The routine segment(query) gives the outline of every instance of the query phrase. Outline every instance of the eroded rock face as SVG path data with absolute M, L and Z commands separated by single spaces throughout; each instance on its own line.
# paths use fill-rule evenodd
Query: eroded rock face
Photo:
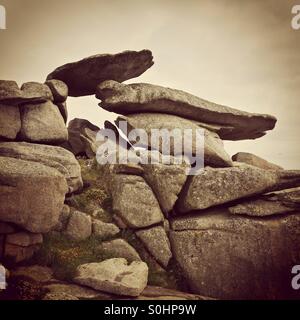
M 0 157 L 0 220 L 13 223 L 18 225 L 29 231 L 36 233 L 45 233 L 51 230 L 57 223 L 64 202 L 65 196 L 68 190 L 67 183 L 63 175 L 57 170 L 39 163 L 6 157 Z
M 235 161 L 248 164 L 254 166 L 267 170 L 283 170 L 283 168 L 275 164 L 271 163 L 264 159 L 253 154 L 244 152 L 240 152 L 232 156 L 232 160 Z
M 300 238 L 299 228 L 300 214 L 290 215 L 285 217 L 268 219 L 259 219 L 231 216 L 225 209 L 216 211 L 211 211 L 174 220 L 171 224 L 170 240 L 174 255 L 181 267 L 193 291 L 199 294 L 224 299 L 274 299 L 287 298 L 296 294 L 290 285 L 291 277 L 291 267 L 299 261 Z
M 232 162 L 225 150 L 223 144 L 218 135 L 204 128 L 200 128 L 195 122 L 172 115 L 152 113 L 143 113 L 139 114 L 128 115 L 127 117 L 119 117 L 116 121 L 117 125 L 122 129 L 124 124 L 127 124 L 128 131 L 124 132 L 130 140 L 130 131 L 133 129 L 142 129 L 146 131 L 147 135 L 147 141 L 144 147 L 149 147 L 152 140 L 160 142 L 157 144 L 157 150 L 166 155 L 181 155 L 185 152 L 191 155 L 201 154 L 204 158 L 206 165 L 210 165 L 220 167 L 232 166 Z M 173 138 L 170 142 L 168 138 L 164 143 L 162 139 L 159 141 L 156 135 L 157 130 L 160 130 L 161 134 L 166 130 Z M 192 136 L 188 138 L 187 134 L 187 130 L 191 131 Z M 134 139 L 129 142 L 135 143 Z
M 153 227 L 153 228 L 138 230 L 136 233 L 137 236 L 156 260 L 158 262 L 164 267 L 166 268 L 172 256 L 172 253 L 170 247 L 170 243 L 167 234 L 162 226 Z
M 202 99 L 183 91 L 143 83 L 126 85 L 113 81 L 106 81 L 97 86 L 97 97 L 102 100 L 100 106 L 106 110 L 122 114 L 128 114 L 140 112 L 155 112 L 171 114 L 206 123 L 223 125 L 227 125 L 238 128 L 243 128 L 245 132 L 249 130 L 252 136 L 254 131 L 260 133 L 274 128 L 277 119 L 272 116 L 260 114 L 255 114 L 246 112 L 216 104 Z
M 68 140 L 68 132 L 63 119 L 57 106 L 56 106 L 50 101 L 40 104 L 27 104 L 22 106 L 21 111 L 21 122 L 22 120 L 21 136 L 22 140 L 30 142 L 36 142 L 50 144 L 59 144 L 64 142 Z
M 300 211 L 300 189 L 296 190 L 286 190 L 279 192 L 271 194 L 266 195 L 262 195 L 253 199 L 246 200 L 236 205 L 229 208 L 229 212 L 236 215 L 244 215 L 261 217 L 280 214 L 286 214 L 295 211 Z
M 114 175 L 111 180 L 110 189 L 113 201 L 113 211 L 123 219 L 127 226 L 133 228 L 143 228 L 163 221 L 163 215 L 155 196 L 150 188 L 146 183 L 142 177 L 131 175 L 125 175 L 122 174 L 118 175 Z
M 154 64 L 151 51 L 147 50 L 143 50 L 141 51 L 126 51 L 116 54 L 102 54 L 89 57 L 79 61 L 61 66 L 48 75 L 47 80 L 57 79 L 66 83 L 69 88 L 69 96 L 82 96 L 95 94 L 97 85 L 101 82 L 111 79 L 120 82 L 137 77 L 143 73 Z
M 135 261 L 128 265 L 127 260 L 120 258 L 115 259 L 109 259 L 99 263 L 93 263 L 81 265 L 77 269 L 77 274 L 74 281 L 80 284 L 85 285 L 94 289 L 115 294 L 129 296 L 139 296 L 146 286 L 148 279 L 148 268 L 145 262 Z
M 24 142 L 4 142 L 0 144 L 0 157 L 7 157 L 30 161 L 37 163 L 41 163 L 47 166 L 54 168 L 64 175 L 66 179 L 69 186 L 69 192 L 73 192 L 78 190 L 82 188 L 83 184 L 81 174 L 81 170 L 80 166 L 78 162 L 72 153 L 60 147 L 37 144 L 28 143 Z
M 261 169 L 253 166 L 245 165 L 238 166 L 230 168 L 224 168 L 216 169 L 207 167 L 197 175 L 190 176 L 183 192 L 182 192 L 178 201 L 178 210 L 183 213 L 194 210 L 202 209 L 206 209 L 210 207 L 226 203 L 234 200 L 261 194 L 268 192 L 300 186 L 300 171 L 294 171 L 284 170 L 278 171 Z
M 17 106 L 13 106 L 0 104 L 0 140 L 5 139 L 12 140 L 16 139 L 17 135 L 21 129 L 21 123 L 19 107 Z

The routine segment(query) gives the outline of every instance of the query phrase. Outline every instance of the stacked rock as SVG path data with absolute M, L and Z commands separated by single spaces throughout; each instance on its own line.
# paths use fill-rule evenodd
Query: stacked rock
M 144 83 L 126 84 L 120 83 L 139 75 L 153 65 L 151 51 L 144 50 L 140 52 L 126 52 L 115 55 L 99 55 L 57 68 L 47 79 L 58 79 L 67 83 L 71 96 L 96 94 L 102 108 L 120 115 L 115 123 L 121 130 L 120 121 L 126 121 L 129 128 L 145 129 L 150 142 L 152 129 L 190 129 L 194 132 L 198 127 L 204 130 L 204 167 L 197 175 L 187 176 L 186 165 L 166 164 L 163 160 L 164 156 L 175 156 L 176 145 L 166 154 L 161 146 L 155 151 L 162 161 L 156 164 L 131 164 L 114 166 L 110 184 L 114 212 L 121 226 L 133 229 L 155 259 L 166 269 L 172 256 L 178 262 L 192 290 L 202 295 L 220 298 L 285 298 L 295 294 L 290 287 L 290 267 L 300 262 L 299 205 L 300 189 L 288 190 L 300 186 L 300 171 L 287 171 L 251 154 L 237 154 L 231 159 L 224 149 L 222 140 L 232 140 L 255 139 L 263 136 L 276 125 L 276 118 L 270 115 L 250 113 L 213 103 L 182 91 Z M 79 139 L 89 142 L 90 157 L 95 156 L 95 132 L 91 127 L 90 139 Z M 192 141 L 192 153 L 196 142 Z M 133 143 L 128 135 L 128 144 Z M 170 231 L 166 226 L 170 221 Z M 146 150 L 151 145 L 145 145 Z
M 80 166 L 73 154 L 63 148 L 56 146 L 68 140 L 68 132 L 66 127 L 67 115 L 66 101 L 68 94 L 68 88 L 62 81 L 54 80 L 48 81 L 44 84 L 33 82 L 24 83 L 20 89 L 15 81 L 2 81 L 0 83 L 0 249 L 0 259 L 18 262 L 30 258 L 43 242 L 42 234 L 50 231 L 58 222 L 65 198 L 66 193 L 72 193 L 82 188 L 82 182 Z

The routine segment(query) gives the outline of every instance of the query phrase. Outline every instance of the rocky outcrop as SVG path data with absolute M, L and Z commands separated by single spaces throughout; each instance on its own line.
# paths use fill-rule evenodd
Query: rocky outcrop
M 261 217 L 280 214 L 286 214 L 291 212 L 300 211 L 300 189 L 295 190 L 286 190 L 279 192 L 260 196 L 255 198 L 240 202 L 236 205 L 229 208 L 229 212 L 236 215 L 243 215 Z
M 118 175 L 113 175 L 110 186 L 113 203 L 113 211 L 123 219 L 127 226 L 133 228 L 141 228 L 153 225 L 163 221 L 163 216 L 157 200 L 151 189 L 147 184 L 142 177 L 131 175 L 124 175 L 122 174 Z
M 51 167 L 57 170 L 66 178 L 69 188 L 70 193 L 81 189 L 83 185 L 81 174 L 81 169 L 79 164 L 73 154 L 61 147 L 36 144 L 21 142 L 4 142 L 0 144 L 0 156 L 24 160 L 43 164 L 46 166 Z
M 121 82 L 133 78 L 138 77 L 154 64 L 151 51 L 147 50 L 143 50 L 141 51 L 126 51 L 116 54 L 102 54 L 89 57 L 77 62 L 69 63 L 58 68 L 48 75 L 47 80 L 57 79 L 62 81 L 67 84 L 70 96 L 82 96 L 95 94 L 97 85 L 102 82 L 110 79 Z
M 299 231 L 300 215 L 296 214 L 274 219 L 258 219 L 233 216 L 223 209 L 206 213 L 201 212 L 192 216 L 175 219 L 171 224 L 170 240 L 174 255 L 193 291 L 205 296 L 211 296 L 222 299 L 276 299 L 296 297 L 297 293 L 290 287 L 290 274 L 291 266 L 297 264 L 300 258 Z
M 36 162 L 22 160 L 6 157 L 0 157 L 0 220 L 14 223 L 29 231 L 38 233 L 50 231 L 58 222 L 59 215 L 63 205 L 65 196 L 68 190 L 67 184 L 63 175 L 57 170 Z
M 115 294 L 129 296 L 139 296 L 146 286 L 148 278 L 148 266 L 143 262 L 135 261 L 128 265 L 126 260 L 121 258 L 111 259 L 98 263 L 92 263 L 79 266 L 77 270 L 77 274 L 74 280 L 77 283 L 93 288 L 93 289 Z
M 102 101 L 100 106 L 105 109 L 116 113 L 125 114 L 148 112 L 167 113 L 202 122 L 223 125 L 227 125 L 238 128 L 243 128 L 244 133 L 250 130 L 250 136 L 253 136 L 253 131 L 260 133 L 274 128 L 277 119 L 272 116 L 260 114 L 254 114 L 227 107 L 210 102 L 197 97 L 183 91 L 157 86 L 150 84 L 132 84 L 128 85 L 119 83 L 115 81 L 106 81 L 97 86 L 97 97 Z
M 264 159 L 253 154 L 244 152 L 240 152 L 232 156 L 232 160 L 238 162 L 244 163 L 261 168 L 261 169 L 270 170 L 283 170 L 283 168 L 275 164 L 271 163 Z
M 197 175 L 189 177 L 189 180 L 186 185 L 184 190 L 181 194 L 178 201 L 178 210 L 183 213 L 194 210 L 203 209 L 222 204 L 235 200 L 265 193 L 299 186 L 300 184 L 300 171 L 292 171 L 284 170 L 278 171 L 270 170 L 266 170 L 244 164 L 246 165 L 237 166 L 230 168 L 206 168 Z

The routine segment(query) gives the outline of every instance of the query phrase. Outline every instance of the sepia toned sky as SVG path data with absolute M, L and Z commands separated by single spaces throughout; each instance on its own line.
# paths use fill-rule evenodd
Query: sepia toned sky
M 220 0 L 216 1 L 202 0 L 109 0 L 0 0 L 0 4 L 6 6 L 7 16 L 7 30 L 0 30 L 0 79 L 17 80 L 19 85 L 27 81 L 45 81 L 47 74 L 60 65 L 99 53 L 114 53 L 126 50 L 151 49 L 154 55 L 155 65 L 139 78 L 133 79 L 127 82 L 147 82 L 184 90 L 206 99 L 250 112 L 267 113 L 274 115 L 279 119 L 274 130 L 261 139 L 236 142 L 225 142 L 226 150 L 231 154 L 242 151 L 255 153 L 288 169 L 300 169 L 300 30 L 296 31 L 291 28 L 291 9 L 294 4 L 300 4 L 300 0 Z M 98 101 L 94 97 L 68 98 L 69 118 L 81 117 L 101 126 L 104 120 L 114 120 L 114 115 L 98 108 Z

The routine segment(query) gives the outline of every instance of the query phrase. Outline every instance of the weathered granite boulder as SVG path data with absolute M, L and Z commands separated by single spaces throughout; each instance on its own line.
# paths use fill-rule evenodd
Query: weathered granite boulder
M 35 82 L 27 82 L 22 85 L 21 90 L 24 96 L 39 99 L 46 101 L 51 100 L 49 101 L 53 101 L 53 97 L 52 93 L 50 89 L 47 85 L 41 83 Z
M 156 261 L 166 268 L 172 256 L 172 253 L 170 247 L 170 243 L 167 234 L 162 226 L 157 226 L 147 229 L 142 229 L 135 232 L 137 236 L 152 255 Z
M 50 144 L 60 144 L 68 140 L 68 131 L 65 125 L 64 120 L 60 113 L 58 107 L 54 105 L 50 100 L 46 102 L 41 104 L 26 104 L 21 107 L 21 119 L 22 123 L 21 134 L 21 139 L 25 141 L 32 142 L 36 142 Z
M 176 219 L 171 223 L 170 240 L 174 256 L 179 264 L 193 292 L 203 295 L 223 299 L 285 299 L 299 296 L 297 292 L 291 288 L 291 267 L 299 263 L 300 255 L 300 234 L 299 230 L 300 220 L 300 215 L 298 214 L 274 218 L 266 218 L 262 219 L 232 216 L 225 210 L 214 211 Z
M 124 258 L 130 263 L 134 261 L 141 261 L 141 259 L 137 251 L 127 242 L 123 239 L 114 239 L 114 240 L 102 242 L 96 249 L 97 253 L 102 255 L 105 259 L 116 258 Z
M 81 168 L 78 162 L 72 153 L 60 147 L 37 144 L 28 143 L 24 142 L 2 142 L 0 145 L 0 156 L 13 158 L 40 163 L 45 165 L 56 169 L 66 178 L 69 188 L 69 192 L 73 192 L 78 190 L 82 188 L 83 184 L 81 174 Z
M 198 175 L 190 176 L 183 191 L 180 195 L 177 205 L 178 210 L 182 213 L 194 210 L 203 209 L 222 204 L 235 200 L 274 191 L 300 186 L 300 171 L 284 170 L 279 171 L 262 169 L 244 164 L 233 167 L 216 169 L 207 167 L 205 170 L 200 171 Z
M 66 84 L 62 81 L 53 79 L 53 80 L 46 81 L 45 85 L 46 84 L 48 86 L 52 93 L 53 97 L 55 103 L 62 103 L 66 101 L 68 96 L 68 88 Z
M 283 170 L 283 168 L 275 164 L 271 163 L 264 159 L 253 154 L 244 152 L 240 152 L 232 156 L 232 160 L 235 161 L 248 164 L 254 166 L 267 170 Z
M 29 231 L 37 233 L 44 233 L 50 231 L 57 223 L 64 201 L 68 189 L 66 181 L 62 174 L 57 170 L 39 163 L 35 162 L 5 157 L 0 157 L 0 220 L 16 224 L 24 228 Z
M 133 228 L 141 228 L 153 225 L 163 221 L 163 215 L 157 200 L 151 189 L 141 176 L 117 174 L 112 176 L 109 188 L 112 196 L 113 204 L 113 211 L 123 219 L 127 226 Z
M 69 96 L 82 96 L 95 94 L 97 85 L 103 81 L 112 79 L 121 82 L 133 78 L 138 77 L 154 64 L 151 51 L 147 50 L 140 51 L 126 51 L 116 54 L 103 54 L 92 56 L 76 62 L 67 64 L 55 69 L 52 73 L 48 75 L 47 80 L 57 79 L 63 81 L 69 87 Z
M 92 222 L 92 233 L 99 238 L 103 239 L 104 240 L 110 238 L 111 238 L 116 235 L 120 232 L 120 230 L 115 224 L 111 223 L 107 223 L 100 221 L 102 220 L 94 219 Z
M 74 211 L 71 215 L 69 219 L 67 227 L 64 233 L 73 240 L 77 241 L 81 241 L 86 239 L 90 237 L 92 233 L 92 221 L 90 216 L 82 212 L 78 211 Z
M 130 264 L 128 264 L 126 260 L 122 258 L 116 258 L 114 259 L 109 259 L 99 263 L 91 263 L 82 265 L 77 268 L 77 274 L 74 280 L 77 283 L 102 291 L 115 294 L 129 296 L 139 296 L 146 286 L 148 279 L 148 268 L 146 263 L 139 261 L 135 261 Z
M 52 96 L 46 88 L 42 88 L 43 84 L 33 83 L 28 83 L 23 85 L 23 90 L 20 89 L 15 81 L 4 80 L 0 80 L 0 104 L 11 105 L 18 105 L 26 103 L 42 103 L 48 100 L 53 98 Z
M 21 129 L 21 123 L 19 107 L 17 106 L 0 104 L 0 140 L 12 140 L 16 139 L 17 135 Z
M 285 190 L 280 192 L 264 195 L 247 200 L 243 201 L 236 205 L 229 208 L 229 212 L 236 215 L 244 215 L 261 217 L 266 216 L 281 214 L 286 214 L 295 211 L 300 211 L 300 189 L 295 190 Z
M 83 119 L 75 118 L 69 122 L 68 130 L 69 136 L 68 142 L 72 151 L 76 155 L 84 153 L 90 155 L 94 150 L 92 144 L 94 144 L 96 140 L 97 132 L 101 129 L 87 120 Z
M 222 167 L 232 166 L 232 162 L 229 155 L 225 151 L 223 144 L 218 135 L 204 128 L 200 128 L 195 122 L 174 115 L 149 113 L 142 113 L 138 114 L 133 114 L 126 117 L 117 117 L 116 124 L 122 129 L 125 124 L 127 132 L 123 132 L 130 139 L 130 133 L 132 129 L 142 129 L 146 131 L 147 135 L 147 140 L 143 146 L 147 148 L 150 147 L 151 141 L 157 141 L 156 149 L 162 153 L 168 155 L 181 155 L 184 153 L 191 155 L 203 156 L 205 164 L 213 166 Z M 129 140 L 133 145 L 136 140 Z M 151 145 L 152 150 L 155 146 Z M 172 135 L 172 139 L 168 138 Z M 190 132 L 193 135 L 190 137 Z M 158 137 L 163 137 L 162 139 Z
M 166 215 L 172 210 L 185 183 L 187 179 L 187 166 L 183 164 L 182 165 L 172 164 L 157 163 L 155 164 L 147 164 L 143 165 L 143 176 L 145 180 L 152 189 L 163 211 Z
M 191 119 L 202 122 L 223 125 L 227 125 L 238 128 L 243 128 L 245 132 L 250 131 L 252 136 L 254 131 L 260 133 L 274 128 L 277 119 L 272 116 L 261 114 L 250 113 L 216 104 L 202 99 L 183 91 L 143 83 L 139 84 L 122 84 L 111 80 L 101 83 L 97 88 L 97 97 L 103 101 L 99 105 L 106 110 L 121 114 L 128 114 L 142 112 L 154 112 L 171 114 Z

